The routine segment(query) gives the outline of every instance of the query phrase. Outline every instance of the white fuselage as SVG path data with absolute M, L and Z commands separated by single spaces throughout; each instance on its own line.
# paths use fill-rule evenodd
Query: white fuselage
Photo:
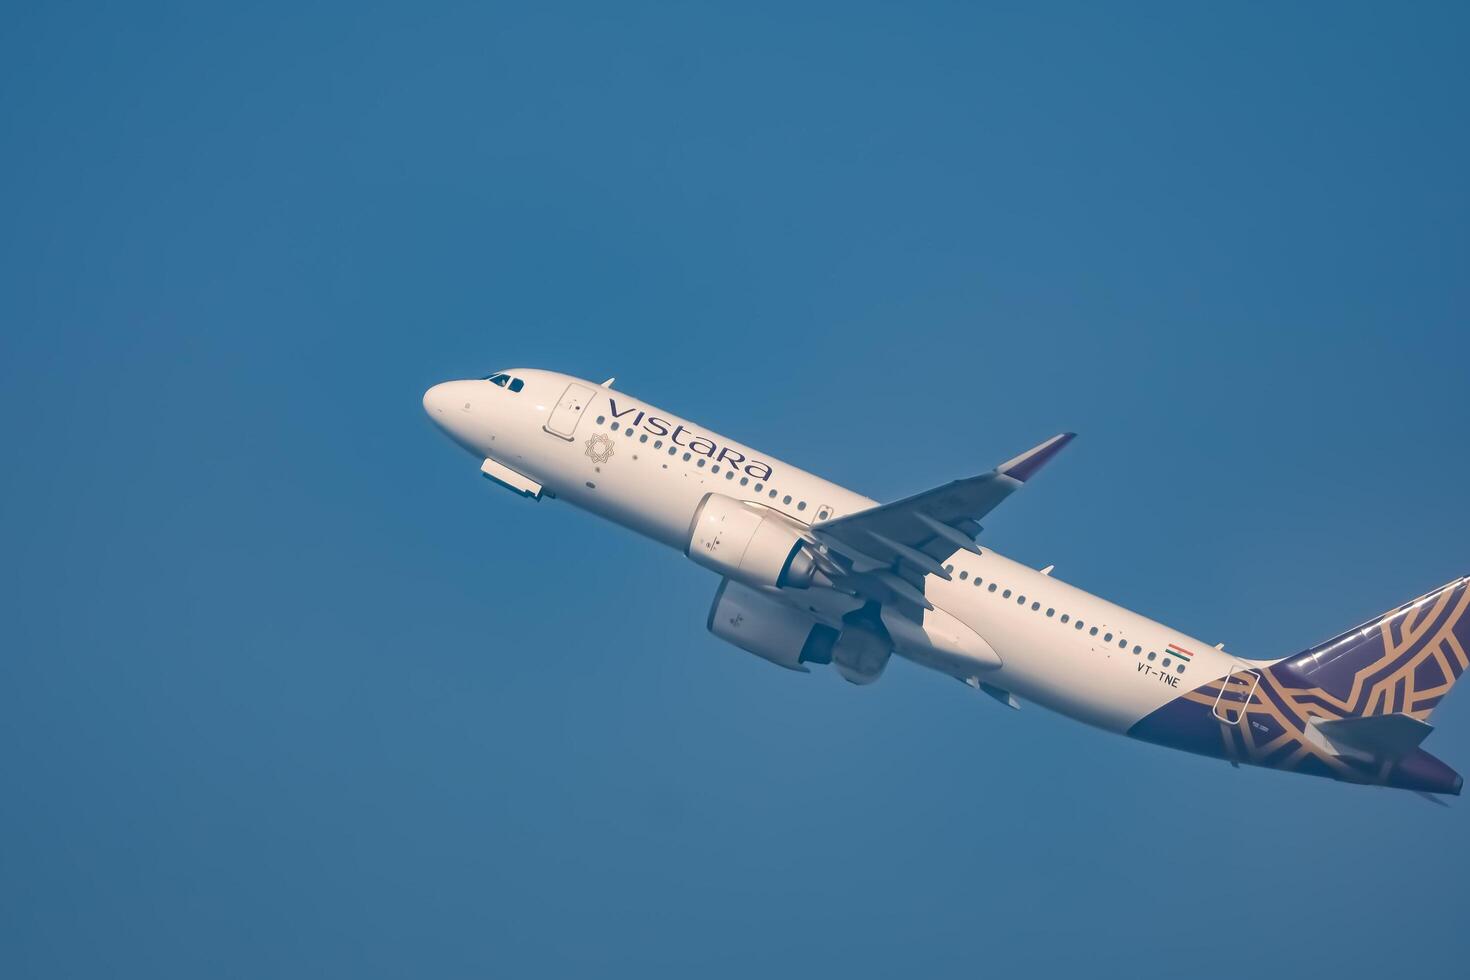
M 449 382 L 431 389 L 424 402 L 432 418 L 471 452 L 509 468 L 552 495 L 684 552 L 696 509 L 711 491 L 762 504 L 807 525 L 877 506 L 874 501 L 613 389 L 550 371 L 517 370 L 506 373 L 522 382 L 519 392 L 487 381 Z M 1121 732 L 1182 693 L 1247 666 L 1221 650 L 982 547 L 980 555 L 960 550 L 944 562 L 953 577 L 928 576 L 924 596 L 988 641 L 1003 663 L 980 680 L 1100 728 Z M 853 607 L 850 599 L 827 590 L 783 590 L 789 601 L 832 623 Z M 1187 662 L 1169 649 L 1171 645 L 1193 655 Z

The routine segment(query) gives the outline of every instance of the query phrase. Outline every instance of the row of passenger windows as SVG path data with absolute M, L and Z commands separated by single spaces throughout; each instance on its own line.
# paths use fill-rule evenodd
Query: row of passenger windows
M 722 469 L 721 463 L 711 463 L 705 455 L 684 451 L 681 458 L 685 462 L 694 462 L 697 468 L 708 468 L 712 475 L 718 475 Z M 784 505 L 793 505 L 793 497 L 789 494 L 782 496 L 776 488 L 768 488 L 763 482 L 755 481 L 752 490 L 755 494 L 765 493 L 769 499 L 780 499 Z M 632 426 L 622 427 L 616 419 L 607 426 L 616 433 L 621 427 L 626 437 L 631 438 L 636 435 L 640 444 L 649 444 L 650 434 L 637 432 Z M 727 465 L 722 468 L 726 479 L 734 483 L 738 474 L 738 486 L 749 487 L 753 481 L 749 476 L 738 473 L 734 467 Z M 821 508 L 816 515 L 816 520 L 826 520 L 833 516 L 826 508 Z M 679 455 L 680 447 L 671 442 L 666 450 L 670 457 Z M 805 512 L 809 504 L 803 500 L 797 500 L 794 507 L 798 512 Z M 655 450 L 664 449 L 664 440 L 656 437 L 652 442 L 651 448 Z M 606 417 L 599 415 L 595 421 L 600 426 L 606 424 Z
M 522 379 L 513 377 L 506 374 L 496 374 L 483 379 L 497 385 L 505 388 L 514 393 L 520 392 L 524 386 L 524 382 Z
M 1064 624 L 1071 623 L 1074 629 L 1080 631 L 1086 628 L 1090 636 L 1097 637 L 1100 629 L 1096 626 L 1088 628 L 1082 619 L 1072 620 L 1069 614 L 1064 613 L 1059 616 L 1059 621 Z M 1172 657 L 1164 656 L 1161 663 L 1161 668 L 1166 669 L 1172 665 L 1176 667 L 1176 673 L 1183 674 L 1187 665 L 1182 661 L 1175 664 Z M 999 587 L 996 582 L 985 583 L 980 576 L 976 574 L 971 581 L 975 587 L 985 586 L 989 593 L 996 593 Z M 1105 631 L 1102 636 L 1102 642 L 1110 644 L 1114 641 L 1114 633 Z M 1136 656 L 1142 656 L 1144 652 L 1141 645 L 1134 644 L 1130 651 Z M 1128 640 L 1120 637 L 1117 641 L 1118 648 L 1124 650 L 1129 648 Z M 1045 611 L 1046 618 L 1057 618 L 1055 607 L 1047 607 Z M 1000 598 L 1008 599 L 1012 598 L 1012 590 L 1008 588 L 1000 592 Z M 1040 601 L 1032 601 L 1029 608 L 1033 611 L 1040 611 L 1042 607 Z M 1026 606 L 1028 597 L 1020 595 L 1016 597 L 1017 605 Z M 1150 650 L 1145 657 L 1148 661 L 1158 660 L 1157 652 Z M 961 570 L 958 575 L 958 580 L 963 581 L 970 578 L 968 571 Z M 953 575 L 954 565 L 945 565 L 945 570 Z

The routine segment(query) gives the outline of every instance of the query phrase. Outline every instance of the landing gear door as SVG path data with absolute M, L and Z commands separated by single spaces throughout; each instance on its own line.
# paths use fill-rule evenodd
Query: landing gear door
M 552 411 L 549 419 L 543 427 L 545 431 L 568 441 L 572 440 L 575 429 L 595 393 L 592 388 L 576 383 L 570 383 Z
M 1223 680 L 1213 708 L 1213 713 L 1217 719 L 1227 724 L 1238 725 L 1255 698 L 1261 676 L 1253 669 L 1240 669 Z

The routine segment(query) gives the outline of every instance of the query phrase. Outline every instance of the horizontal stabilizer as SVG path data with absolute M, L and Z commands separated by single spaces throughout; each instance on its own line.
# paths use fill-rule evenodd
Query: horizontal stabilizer
M 1345 747 L 1378 759 L 1388 760 L 1401 758 L 1416 749 L 1434 728 L 1406 714 L 1396 713 L 1330 720 L 1314 719 L 1313 726 L 1335 746 Z

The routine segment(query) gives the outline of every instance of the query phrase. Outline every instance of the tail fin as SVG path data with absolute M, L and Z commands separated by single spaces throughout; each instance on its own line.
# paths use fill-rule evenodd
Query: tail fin
M 1470 663 L 1470 577 L 1463 577 L 1299 654 L 1266 668 L 1280 686 L 1291 689 L 1297 701 L 1315 701 L 1334 716 L 1345 717 L 1403 714 L 1424 722 Z

